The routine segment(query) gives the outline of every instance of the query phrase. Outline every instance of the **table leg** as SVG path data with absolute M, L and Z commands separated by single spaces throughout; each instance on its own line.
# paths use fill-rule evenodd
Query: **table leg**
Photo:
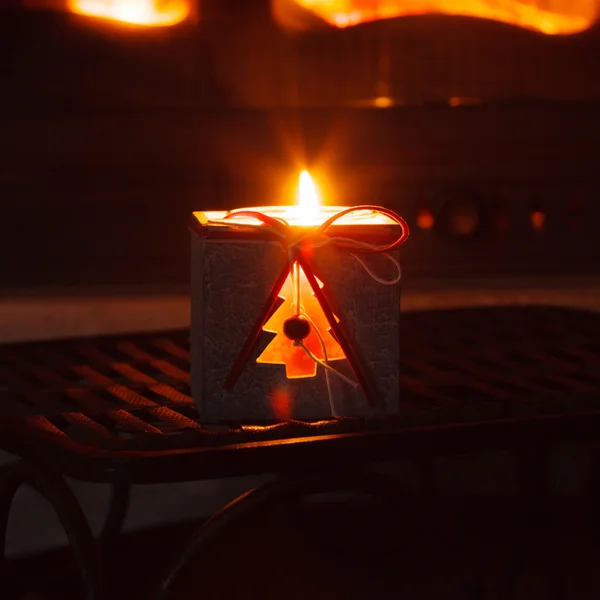
M 369 470 L 358 469 L 351 472 L 340 471 L 336 472 L 327 471 L 316 473 L 296 473 L 282 474 L 275 479 L 243 494 L 224 507 L 205 522 L 177 556 L 162 582 L 156 596 L 157 600 L 167 599 L 178 577 L 190 563 L 204 551 L 209 549 L 210 543 L 226 529 L 240 525 L 252 519 L 259 510 L 263 510 L 269 506 L 278 507 L 287 502 L 295 502 L 305 495 L 337 491 L 347 491 L 360 492 L 391 501 L 398 501 L 400 483 L 393 477 Z
M 111 551 L 114 547 L 122 531 L 128 512 L 130 502 L 131 486 L 125 483 L 116 483 L 112 485 L 111 496 L 107 513 L 103 528 L 99 537 L 99 550 L 102 556 L 103 565 L 107 561 Z
M 6 575 L 3 571 L 7 528 L 10 512 L 14 497 L 21 485 L 26 484 L 31 486 L 50 503 L 59 519 L 66 534 L 79 571 L 83 594 L 82 598 L 86 600 L 100 600 L 102 594 L 99 562 L 96 552 L 96 544 L 88 522 L 74 493 L 59 473 L 51 472 L 46 468 L 22 460 L 0 467 L 0 578 L 4 579 Z M 0 589 L 5 589 L 2 581 Z
M 532 448 L 516 454 L 516 471 L 518 490 L 520 501 L 519 512 L 515 526 L 515 545 L 503 597 L 507 600 L 512 600 L 518 596 L 518 590 L 526 565 L 528 551 L 533 551 L 532 544 L 534 536 L 545 534 L 552 521 L 547 501 L 547 450 L 543 448 Z M 559 553 L 559 544 L 557 543 L 543 551 L 546 555 L 545 576 L 548 588 L 547 597 L 556 600 L 565 600 L 565 589 Z

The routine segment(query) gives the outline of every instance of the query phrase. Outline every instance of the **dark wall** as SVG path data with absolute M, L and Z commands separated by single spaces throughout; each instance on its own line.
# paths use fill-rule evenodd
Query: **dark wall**
M 245 21 L 214 13 L 208 26 L 185 25 L 151 31 L 52 13 L 3 12 L 0 22 L 0 54 L 4 62 L 0 100 L 0 197 L 3 233 L 0 239 L 0 275 L 4 286 L 187 282 L 189 270 L 187 219 L 192 210 L 292 202 L 287 185 L 300 169 L 308 165 L 326 189 L 328 202 L 340 204 L 383 203 L 403 213 L 414 228 L 405 252 L 406 271 L 425 276 L 477 276 L 500 273 L 570 273 L 599 270 L 600 252 L 596 236 L 600 123 L 596 95 L 594 32 L 574 38 L 548 38 L 487 22 L 450 20 L 467 28 L 462 45 L 446 45 L 451 54 L 442 58 L 443 45 L 427 47 L 428 40 L 439 40 L 442 31 L 459 43 L 456 31 L 438 19 L 406 20 L 385 24 L 396 29 L 392 45 L 405 52 L 392 61 L 396 89 L 412 94 L 413 103 L 384 110 L 352 109 L 349 99 L 372 93 L 381 41 L 374 26 L 298 37 L 287 35 L 259 15 Z M 440 99 L 452 92 L 476 93 L 475 83 L 497 100 L 470 107 L 451 108 Z M 541 66 L 545 55 L 550 62 L 531 80 L 518 75 L 532 55 Z M 470 237 L 451 233 L 458 219 L 474 219 L 480 224 Z M 418 216 L 429 210 L 436 220 L 434 230 L 418 230 Z M 531 228 L 531 213 L 542 211 L 546 217 L 541 232 Z M 460 62 L 473 47 L 488 48 L 474 60 Z M 520 79 L 541 93 L 516 94 Z M 580 81 L 579 85 L 560 84 L 563 71 Z M 538 49 L 529 56 L 521 52 L 525 44 Z M 552 89 L 566 90 L 563 96 L 541 92 Z M 520 40 L 514 54 L 508 41 Z M 455 70 L 446 69 L 450 55 Z

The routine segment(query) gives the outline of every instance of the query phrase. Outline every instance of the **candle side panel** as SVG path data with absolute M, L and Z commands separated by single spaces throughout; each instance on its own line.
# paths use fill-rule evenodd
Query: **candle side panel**
M 274 336 L 270 333 L 262 332 L 233 390 L 227 392 L 223 385 L 243 346 L 251 332 L 287 259 L 279 246 L 269 242 L 247 241 L 230 242 L 196 239 L 192 246 L 193 252 L 192 263 L 194 270 L 192 298 L 194 320 L 192 326 L 193 357 L 197 362 L 192 368 L 192 390 L 201 420 L 207 423 L 263 422 L 284 418 L 307 419 L 328 418 L 331 414 L 324 375 L 320 371 L 315 378 L 288 380 L 285 375 L 285 366 L 257 364 L 256 360 Z
M 355 390 L 335 377 L 335 394 L 338 399 L 340 415 L 390 414 L 399 411 L 400 392 L 400 284 L 385 285 L 373 279 L 358 261 L 347 252 L 331 246 L 316 251 L 312 262 L 320 279 L 326 283 L 323 292 L 340 322 L 340 326 L 360 359 L 365 365 L 377 392 L 376 407 L 369 407 L 361 391 Z M 380 279 L 393 280 L 397 275 L 397 268 L 382 254 L 363 254 L 361 257 Z M 400 261 L 399 250 L 390 253 L 396 260 Z
M 197 401 L 205 396 L 203 387 L 204 381 L 203 369 L 205 361 L 204 356 L 204 312 L 205 301 L 204 292 L 205 288 L 204 253 L 205 244 L 192 231 L 191 236 L 191 250 L 192 254 L 191 269 L 191 317 L 190 346 L 191 368 L 190 375 L 192 396 Z
M 210 423 L 262 422 L 288 418 L 312 420 L 331 417 L 332 411 L 323 369 L 319 366 L 316 378 L 286 379 L 284 365 L 257 364 L 256 360 L 275 335 L 262 330 L 233 390 L 227 391 L 222 387 L 258 319 L 277 278 L 288 261 L 279 244 L 266 240 L 200 238 L 192 233 L 192 391 L 202 422 Z M 324 284 L 323 292 L 354 350 L 363 362 L 377 390 L 376 407 L 370 407 L 363 392 L 332 374 L 330 380 L 335 415 L 357 416 L 398 412 L 400 397 L 399 371 L 400 365 L 400 285 L 387 286 L 375 281 L 349 253 L 334 246 L 326 246 L 315 250 L 311 260 L 315 273 Z M 361 256 L 379 277 L 392 278 L 397 274 L 394 265 L 381 254 L 365 254 Z M 334 368 L 356 379 L 346 360 L 332 362 Z M 393 251 L 394 257 L 399 261 L 399 251 Z

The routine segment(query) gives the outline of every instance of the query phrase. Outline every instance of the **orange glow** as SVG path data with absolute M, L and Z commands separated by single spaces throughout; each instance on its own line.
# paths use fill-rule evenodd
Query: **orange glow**
M 531 226 L 533 230 L 539 231 L 543 230 L 545 222 L 545 213 L 539 210 L 534 210 L 530 216 Z
M 393 106 L 394 105 L 394 101 L 391 97 L 387 96 L 378 96 L 374 99 L 373 104 L 378 108 L 388 108 Z
M 427 209 L 421 209 L 417 216 L 417 225 L 420 229 L 427 230 L 432 229 L 435 224 L 435 220 L 433 215 L 431 211 Z
M 209 211 L 195 212 L 194 215 L 203 223 L 215 225 L 245 225 L 260 226 L 256 219 L 245 216 L 226 219 L 227 216 L 235 215 L 236 212 L 247 211 L 259 212 L 277 218 L 284 219 L 291 227 L 315 227 L 321 224 L 330 217 L 349 207 L 342 206 L 320 206 L 318 211 L 314 213 L 306 212 L 296 205 L 286 206 L 268 206 L 245 208 L 232 211 Z M 336 221 L 336 225 L 394 225 L 395 221 L 383 214 L 369 210 L 355 212 L 341 217 Z
M 271 407 L 273 411 L 275 418 L 279 420 L 289 420 L 292 415 L 292 407 L 293 403 L 292 398 L 288 390 L 284 389 L 279 389 L 272 394 L 270 398 Z
M 191 13 L 191 0 L 68 0 L 69 9 L 76 14 L 104 18 L 137 25 L 152 26 L 168 26 L 183 22 Z
M 467 97 L 461 97 L 456 96 L 449 98 L 448 102 L 449 106 L 453 107 L 472 106 L 478 106 L 482 104 L 481 100 L 477 98 Z
M 593 24 L 598 14 L 599 4 L 596 0 L 520 0 L 275 0 L 276 14 L 284 19 L 288 16 L 293 20 L 292 14 L 293 4 L 308 10 L 328 23 L 341 28 L 377 20 L 412 15 L 435 14 L 461 15 L 495 20 L 548 34 L 571 34 L 583 31 Z
M 293 345 L 292 341 L 286 337 L 283 331 L 284 322 L 297 314 L 296 303 L 294 299 L 294 285 L 290 274 L 286 280 L 279 295 L 284 301 L 267 322 L 262 330 L 277 334 L 258 358 L 256 363 L 269 364 L 283 364 L 286 368 L 286 375 L 288 379 L 315 377 L 317 370 L 317 365 L 301 347 Z M 298 279 L 300 302 L 300 312 L 311 321 L 311 332 L 304 341 L 305 346 L 320 360 L 325 359 L 321 344 L 321 340 L 325 347 L 328 361 L 345 359 L 345 356 L 341 348 L 329 331 L 330 327 L 319 303 L 312 292 L 311 287 L 302 269 L 298 267 L 296 271 L 299 275 Z M 317 333 L 315 329 L 319 332 L 321 339 Z M 319 286 L 323 287 L 320 281 Z

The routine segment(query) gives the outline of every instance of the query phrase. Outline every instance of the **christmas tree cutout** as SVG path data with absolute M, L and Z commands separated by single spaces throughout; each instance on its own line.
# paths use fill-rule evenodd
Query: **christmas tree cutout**
M 294 300 L 294 288 L 291 272 L 282 286 L 279 296 L 284 301 L 265 324 L 262 329 L 267 332 L 276 334 L 269 344 L 257 359 L 257 363 L 268 364 L 283 364 L 286 368 L 286 377 L 290 379 L 314 377 L 317 371 L 317 364 L 300 345 L 294 345 L 293 341 L 284 334 L 284 324 L 288 319 L 298 316 Z M 303 340 L 303 344 L 319 359 L 327 362 L 346 358 L 342 349 L 330 332 L 331 327 L 302 270 L 298 265 L 297 270 L 299 277 L 300 292 L 301 314 L 306 316 L 310 324 L 310 333 Z M 318 285 L 321 289 L 324 285 L 317 278 Z M 326 356 L 324 356 L 323 345 L 325 346 Z

